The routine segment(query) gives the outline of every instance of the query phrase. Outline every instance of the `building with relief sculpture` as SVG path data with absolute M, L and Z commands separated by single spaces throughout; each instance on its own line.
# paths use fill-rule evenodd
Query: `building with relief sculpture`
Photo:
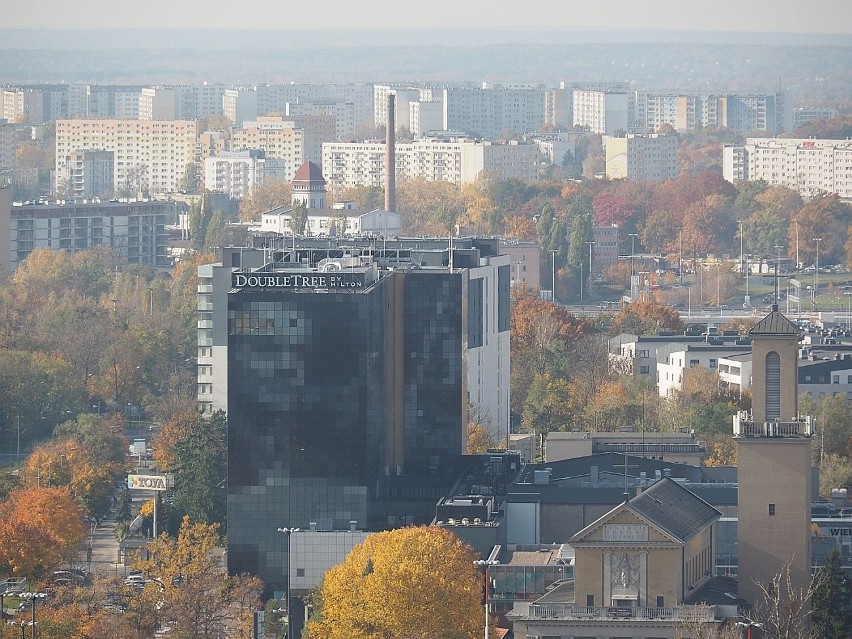
M 698 635 L 693 629 L 718 625 L 725 619 L 736 615 L 736 606 L 710 603 L 702 590 L 713 578 L 715 547 L 715 525 L 721 516 L 719 511 L 671 478 L 664 477 L 631 499 L 625 501 L 574 535 L 568 542 L 574 551 L 574 579 L 556 583 L 550 593 L 532 603 L 517 603 L 509 617 L 513 622 L 514 637 L 600 637 L 669 638 Z

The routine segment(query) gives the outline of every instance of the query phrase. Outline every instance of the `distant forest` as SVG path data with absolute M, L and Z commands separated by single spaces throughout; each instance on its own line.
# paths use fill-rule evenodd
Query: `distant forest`
M 852 38 L 837 35 L 813 36 L 773 34 L 714 33 L 533 32 L 368 32 L 126 31 L 0 31 L 0 83 L 42 82 L 135 83 L 198 83 L 206 80 L 248 84 L 256 83 L 357 81 L 374 82 L 429 82 L 484 81 L 514 83 L 593 81 L 629 81 L 636 90 L 725 91 L 788 91 L 796 103 L 830 103 L 839 107 L 852 106 Z

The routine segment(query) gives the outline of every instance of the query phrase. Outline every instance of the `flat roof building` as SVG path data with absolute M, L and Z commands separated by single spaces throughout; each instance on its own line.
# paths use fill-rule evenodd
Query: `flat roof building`
M 224 249 L 222 262 L 199 267 L 198 399 L 201 410 L 227 410 L 229 462 L 228 480 L 229 568 L 232 572 L 250 572 L 275 585 L 284 582 L 282 541 L 276 531 L 280 526 L 334 530 L 354 526 L 365 531 L 431 520 L 435 502 L 448 490 L 447 480 L 465 449 L 469 402 L 478 403 L 490 416 L 495 435 L 507 432 L 509 403 L 509 258 L 500 254 L 496 241 L 471 241 L 451 250 L 424 250 L 416 260 L 392 250 L 312 248 Z

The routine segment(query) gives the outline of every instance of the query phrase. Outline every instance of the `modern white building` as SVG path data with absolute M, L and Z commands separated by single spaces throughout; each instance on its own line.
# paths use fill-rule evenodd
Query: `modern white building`
M 625 92 L 615 92 L 604 90 L 573 89 L 573 126 L 582 127 L 593 133 L 612 135 L 621 130 L 626 132 L 629 125 L 629 95 Z
M 729 358 L 734 355 L 741 355 L 750 354 L 750 344 L 728 346 L 724 345 L 696 344 L 674 344 L 657 349 L 657 384 L 660 397 L 669 397 L 676 391 L 682 388 L 684 373 L 689 369 L 701 367 L 718 374 L 718 364 L 721 357 Z
M 726 145 L 723 149 L 723 177 L 730 182 L 763 180 L 771 185 L 780 185 L 796 190 L 804 197 L 814 196 L 820 193 L 832 193 L 844 198 L 852 198 L 852 140 L 757 138 L 748 138 L 745 145 Z
M 484 172 L 499 179 L 514 178 L 532 182 L 537 179 L 539 152 L 535 144 L 482 142 L 466 139 L 425 139 L 411 142 L 399 142 L 395 145 L 396 153 L 396 179 L 422 178 L 431 181 L 444 181 L 460 184 L 473 182 Z M 352 186 L 383 186 L 385 165 L 385 142 L 359 142 L 355 143 L 332 143 L 323 145 L 323 174 L 334 192 Z
M 612 179 L 625 179 L 642 182 L 656 182 L 676 178 L 679 172 L 679 163 L 678 154 L 679 140 L 677 136 L 669 136 L 657 134 L 627 134 L 622 137 L 604 136 L 605 160 L 606 177 Z
M 575 152 L 575 145 L 573 141 L 567 138 L 569 134 L 549 134 L 536 136 L 530 139 L 538 148 L 540 153 L 549 164 L 561 165 L 567 156 L 572 160 Z
M 94 149 L 114 152 L 114 183 L 116 191 L 123 189 L 143 191 L 147 188 L 152 193 L 166 193 L 179 191 L 188 166 L 196 162 L 196 143 L 199 132 L 199 122 L 193 121 L 93 120 L 80 119 L 76 120 L 60 120 L 56 122 L 56 144 L 55 171 L 57 176 L 66 176 L 70 159 L 74 151 Z

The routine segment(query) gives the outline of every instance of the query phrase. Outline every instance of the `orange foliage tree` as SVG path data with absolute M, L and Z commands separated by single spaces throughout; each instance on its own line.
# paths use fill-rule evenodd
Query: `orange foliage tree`
M 87 530 L 83 522 L 83 511 L 66 488 L 23 488 L 11 492 L 8 499 L 0 505 L 0 573 L 17 576 L 39 576 L 65 559 L 69 559 L 71 555 L 85 538 Z
M 677 311 L 670 307 L 646 300 L 638 300 L 624 306 L 616 316 L 613 325 L 614 331 L 638 334 L 654 334 L 658 330 L 665 330 L 679 332 L 684 331 L 685 325 Z
M 482 636 L 483 619 L 480 601 L 482 580 L 473 563 L 477 558 L 474 552 L 453 534 L 441 528 L 409 527 L 372 535 L 350 552 L 345 561 L 327 572 L 321 587 L 321 607 L 306 625 L 311 639 L 391 639 L 397 637 L 416 639 L 448 636 L 472 639 Z

